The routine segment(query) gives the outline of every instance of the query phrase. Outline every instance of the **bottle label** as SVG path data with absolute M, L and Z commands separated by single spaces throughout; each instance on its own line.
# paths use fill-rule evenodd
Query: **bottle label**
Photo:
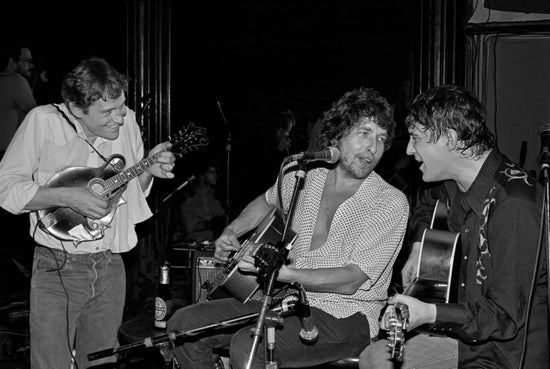
M 163 299 L 159 297 L 155 297 L 155 319 L 156 323 L 165 319 L 167 312 L 167 307 L 166 303 Z

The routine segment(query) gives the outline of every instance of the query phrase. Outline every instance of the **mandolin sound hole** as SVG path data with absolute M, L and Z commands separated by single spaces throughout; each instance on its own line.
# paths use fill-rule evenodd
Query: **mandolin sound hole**
M 102 196 L 105 191 L 105 188 L 104 181 L 101 180 L 96 178 L 97 179 L 93 179 L 89 182 L 88 187 L 90 190 L 99 196 Z
M 117 173 L 122 171 L 123 170 L 125 165 L 125 161 L 122 158 L 116 157 L 109 162 L 109 164 L 113 169 Z

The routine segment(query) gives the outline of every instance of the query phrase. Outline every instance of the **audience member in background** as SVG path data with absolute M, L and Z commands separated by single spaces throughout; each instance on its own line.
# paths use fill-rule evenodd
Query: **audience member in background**
M 136 224 L 144 221 L 152 215 L 146 200 L 152 186 L 153 177 L 173 178 L 174 156 L 169 150 L 170 143 L 159 143 L 149 152 L 148 157 L 155 155 L 154 161 L 141 172 L 123 186 L 121 195 L 126 203 L 118 203 L 119 197 L 109 198 L 96 194 L 87 186 L 89 177 L 98 178 L 89 172 L 81 173 L 69 170 L 70 181 L 66 177 L 68 172 L 60 172 L 68 167 L 91 168 L 103 167 L 107 162 L 113 166 L 118 163 L 108 159 L 113 154 L 123 155 L 126 165 L 118 161 L 121 167 L 130 168 L 144 158 L 144 148 L 134 112 L 126 107 L 127 80 L 102 58 L 89 58 L 84 60 L 64 78 L 62 86 L 63 103 L 39 106 L 30 111 L 18 129 L 0 164 L 0 206 L 14 214 L 29 214 L 31 227 L 26 229 L 36 243 L 30 293 L 30 336 L 31 368 L 36 369 L 55 369 L 71 367 L 71 359 L 75 359 L 76 367 L 81 369 L 117 358 L 109 357 L 90 363 L 87 354 L 116 346 L 118 329 L 122 321 L 126 292 L 126 279 L 122 253 L 129 251 L 137 245 Z M 42 218 L 44 227 L 39 226 L 38 210 L 61 208 Z M 101 220 L 97 224 L 103 232 L 93 233 L 97 229 L 88 225 L 93 220 Z M 49 182 L 52 177 L 61 179 L 55 186 Z M 92 189 L 97 192 L 102 191 L 99 184 Z M 107 188 L 115 191 L 112 182 Z
M 17 128 L 29 111 L 37 105 L 30 84 L 29 80 L 33 66 L 31 53 L 28 48 L 20 47 L 14 47 L 0 50 L 0 153 L 0 157 L 4 153 Z
M 31 85 L 37 105 L 42 105 L 57 102 L 60 96 L 60 92 L 52 82 L 50 73 L 46 67 L 42 65 L 36 65 L 33 71 L 32 83 Z
M 35 64 L 34 66 L 32 54 L 30 48 L 24 46 L 19 47 L 19 52 L 17 60 L 17 72 L 26 78 L 30 82 L 32 79 L 32 75 L 34 70 Z
M 186 197 L 181 206 L 181 213 L 183 225 L 184 237 L 185 241 L 212 241 L 218 236 L 225 225 L 225 212 L 220 202 L 216 196 L 217 175 L 216 166 L 208 161 L 203 161 L 197 170 L 194 174 L 196 178 L 192 184 L 188 197 Z

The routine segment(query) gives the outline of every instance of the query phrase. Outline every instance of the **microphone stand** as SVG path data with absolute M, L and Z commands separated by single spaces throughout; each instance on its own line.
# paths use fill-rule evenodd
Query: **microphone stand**
M 222 110 L 221 105 L 219 101 L 217 101 L 218 109 L 223 119 L 227 129 L 226 145 L 225 150 L 226 148 L 226 223 L 226 227 L 229 223 L 230 215 L 230 164 L 231 142 L 232 140 L 230 127 Z
M 226 147 L 226 227 L 229 223 L 230 217 L 230 165 L 231 143 L 231 133 L 228 128 Z
M 177 330 L 161 335 L 153 337 L 148 337 L 141 341 L 136 342 L 87 354 L 88 360 L 91 361 L 121 353 L 131 350 L 162 346 L 162 344 L 170 341 L 174 342 L 180 338 L 191 337 L 201 334 L 211 329 L 226 328 L 245 323 L 259 316 L 259 313 L 252 313 L 221 321 L 186 331 Z M 290 300 L 280 304 L 282 305 L 271 308 L 270 312 L 279 314 L 293 312 L 297 304 L 297 300 Z
M 550 161 L 547 157 L 543 157 L 543 163 L 541 167 L 541 170 L 543 174 L 544 189 L 543 204 L 542 204 L 544 213 L 542 221 L 544 227 L 545 237 L 543 237 L 541 241 L 542 243 L 546 242 L 547 270 L 550 270 L 550 214 Z M 547 301 L 550 307 L 550 283 L 547 283 L 548 292 L 548 296 Z M 550 277 L 547 275 L 547 282 L 550 282 Z
M 251 369 L 255 356 L 266 322 L 268 307 L 272 300 L 273 288 L 277 278 L 279 268 L 286 262 L 288 254 L 292 245 L 286 242 L 286 237 L 288 230 L 296 204 L 299 191 L 302 187 L 305 176 L 305 172 L 303 169 L 306 163 L 300 160 L 298 163 L 298 169 L 295 175 L 296 180 L 291 199 L 288 215 L 284 223 L 284 227 L 278 249 L 280 250 L 282 257 L 280 258 L 281 264 L 270 273 L 269 278 L 265 284 L 262 299 L 262 306 L 255 326 L 252 330 L 253 334 L 253 342 L 246 366 L 246 369 Z M 268 325 L 268 334 L 269 342 L 266 341 L 267 348 L 266 365 L 266 369 L 272 369 L 277 367 L 277 364 L 273 357 L 275 345 L 275 337 L 274 333 Z M 281 182 L 283 178 L 281 175 L 278 182 Z
M 136 121 L 139 125 L 142 137 L 142 139 L 144 139 L 143 135 L 145 134 L 145 128 L 143 123 L 142 120 L 143 117 L 145 112 L 152 100 L 152 94 L 147 94 L 142 97 L 142 99 L 145 99 L 145 103 L 142 103 L 142 106 L 139 112 L 137 112 L 136 117 Z
M 157 214 L 163 204 L 179 191 L 190 183 L 197 178 L 193 175 L 190 175 L 185 181 L 167 196 L 160 202 L 156 209 L 154 214 Z

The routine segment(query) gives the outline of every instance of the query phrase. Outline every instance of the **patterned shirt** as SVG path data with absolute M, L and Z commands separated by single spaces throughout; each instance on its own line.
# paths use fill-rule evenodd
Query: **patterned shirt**
M 318 308 L 338 318 L 344 318 L 361 311 L 368 319 L 372 337 L 378 336 L 380 311 L 385 304 L 394 262 L 401 248 L 406 228 L 409 208 L 406 196 L 401 192 L 383 180 L 377 173 L 373 172 L 366 178 L 355 193 L 338 207 L 331 224 L 327 239 L 323 245 L 310 252 L 310 246 L 328 170 L 324 168 L 316 168 L 307 172 L 303 189 L 300 191 L 291 226 L 298 236 L 289 255 L 291 267 L 299 269 L 333 268 L 353 264 L 359 266 L 369 279 L 352 295 L 308 291 L 307 295 L 310 305 Z M 283 204 L 286 212 L 290 203 L 295 181 L 295 172 L 285 173 L 282 189 Z M 277 183 L 266 192 L 266 200 L 274 206 L 278 206 Z
M 523 346 L 527 308 L 537 249 L 539 244 L 540 204 L 537 200 L 537 181 L 499 152 L 495 148 L 487 158 L 473 184 L 466 193 L 461 193 L 455 182 L 450 181 L 429 190 L 425 200 L 418 205 L 411 220 L 411 225 L 417 233 L 416 239 L 420 240 L 420 232 L 429 225 L 430 200 L 441 199 L 449 205 L 448 226 L 451 231 L 460 232 L 461 246 L 461 258 L 457 288 L 458 303 L 437 304 L 437 317 L 434 329 L 459 338 L 459 368 L 485 368 L 518 369 Z M 532 306 L 525 368 L 548 368 L 548 340 L 546 271 L 544 257 L 540 261 L 536 289 Z
M 59 106 L 71 120 L 77 131 L 68 123 L 53 105 L 44 105 L 31 110 L 16 133 L 0 165 L 0 205 L 9 212 L 16 214 L 27 212 L 23 209 L 35 195 L 39 187 L 43 185 L 56 173 L 68 167 L 99 167 L 106 164 L 84 140 L 85 135 L 79 122 L 73 118 L 64 105 Z M 105 236 L 98 240 L 82 242 L 76 248 L 72 241 L 63 241 L 63 247 L 70 253 L 90 253 L 108 250 L 117 253 L 128 251 L 137 244 L 137 236 L 134 228 L 136 224 L 145 220 L 152 215 L 145 198 L 149 193 L 151 185 L 143 192 L 138 179 L 135 178 L 127 183 L 127 187 L 122 196 L 127 202 L 119 206 L 110 225 L 105 231 Z M 142 159 L 144 150 L 140 132 L 133 111 L 128 110 L 118 138 L 113 141 L 98 137 L 93 144 L 94 148 L 107 158 L 112 154 L 119 153 L 125 158 L 127 168 Z M 37 212 L 30 212 L 30 233 L 38 244 L 57 249 L 62 249 L 61 241 L 37 227 Z

